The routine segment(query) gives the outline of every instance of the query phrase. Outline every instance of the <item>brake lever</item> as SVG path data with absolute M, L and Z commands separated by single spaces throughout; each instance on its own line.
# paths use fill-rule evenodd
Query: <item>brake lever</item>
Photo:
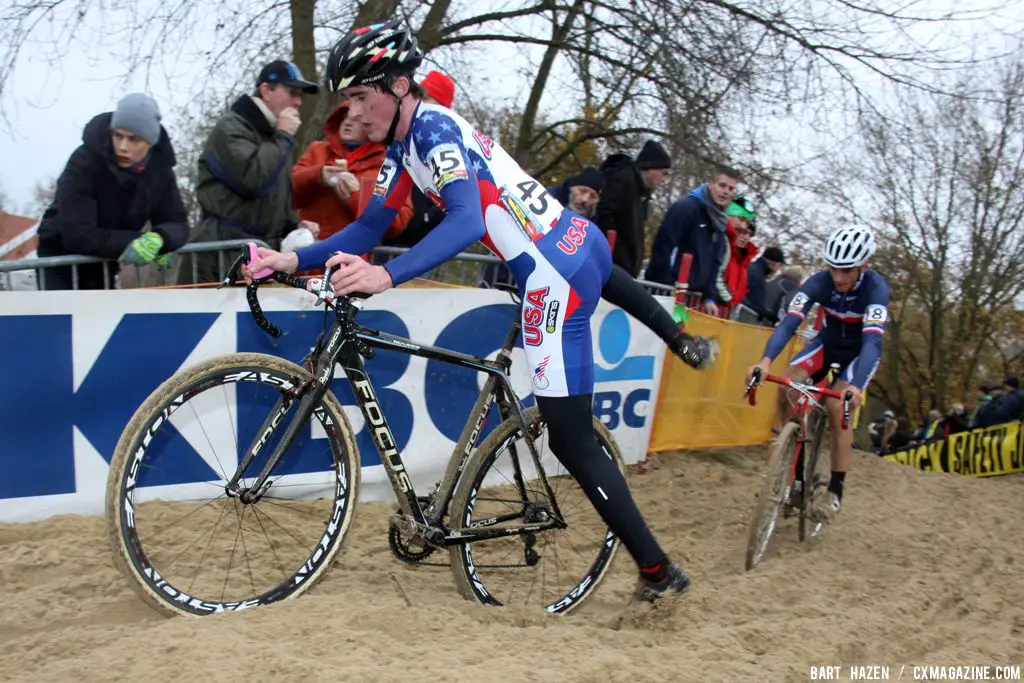
M 320 284 L 315 293 L 317 297 L 315 304 L 317 306 L 323 304 L 329 294 L 333 296 L 334 294 L 330 279 L 332 274 L 338 269 L 338 266 L 325 266 L 324 274 L 321 279 Z
M 852 391 L 847 391 L 844 398 L 843 405 L 843 410 L 844 412 L 842 424 L 842 429 L 845 430 L 849 428 L 850 412 L 850 406 L 853 396 Z
M 744 398 L 748 398 L 750 406 L 756 405 L 756 386 L 760 383 L 761 373 L 760 368 L 755 368 L 751 378 L 744 392 Z

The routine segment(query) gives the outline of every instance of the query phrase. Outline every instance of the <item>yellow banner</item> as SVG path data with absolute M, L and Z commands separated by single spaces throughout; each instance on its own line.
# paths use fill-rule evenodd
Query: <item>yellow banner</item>
M 956 473 L 971 476 L 992 476 L 1024 472 L 1024 449 L 1022 445 L 1024 434 L 1021 422 L 1012 422 L 953 435 L 944 439 L 887 455 L 883 459 L 928 471 Z
M 759 444 L 770 440 L 775 417 L 777 385 L 766 384 L 758 388 L 756 406 L 751 407 L 743 398 L 746 370 L 759 359 L 773 328 L 744 324 L 702 314 L 691 310 L 686 330 L 691 334 L 716 337 L 720 346 L 720 355 L 712 371 L 700 372 L 687 366 L 675 356 L 667 352 L 649 449 L 655 452 Z M 805 342 L 797 335 L 772 365 L 772 374 L 781 375 L 789 361 Z

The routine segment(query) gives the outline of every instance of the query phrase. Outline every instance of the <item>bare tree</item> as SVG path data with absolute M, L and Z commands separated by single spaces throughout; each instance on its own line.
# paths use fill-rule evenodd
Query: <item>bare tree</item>
M 960 80 L 951 90 L 955 95 L 923 94 L 904 97 L 898 115 L 866 117 L 864 124 L 865 156 L 854 160 L 860 182 L 843 193 L 855 218 L 880 230 L 888 246 L 878 257 L 878 268 L 890 279 L 894 325 L 886 362 L 875 385 L 876 393 L 889 405 L 921 413 L 966 399 L 978 378 L 1001 371 L 1021 357 L 1019 339 L 1012 336 L 1020 317 L 1015 307 L 1024 293 L 1024 111 L 1024 63 L 1012 59 L 996 74 L 986 70 L 987 86 L 975 78 Z

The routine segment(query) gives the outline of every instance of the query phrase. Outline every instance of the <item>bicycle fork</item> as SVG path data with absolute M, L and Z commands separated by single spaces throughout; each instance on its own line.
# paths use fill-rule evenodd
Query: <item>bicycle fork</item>
M 271 473 L 280 461 L 284 453 L 293 445 L 301 430 L 309 424 L 315 408 L 326 393 L 333 378 L 336 358 L 345 344 L 351 340 L 342 338 L 344 329 L 341 324 L 335 322 L 328 340 L 317 360 L 313 381 L 286 393 L 281 394 L 242 457 L 236 470 L 226 486 L 228 496 L 236 496 L 245 504 L 257 502 L 266 492 L 272 483 L 269 479 Z M 241 488 L 240 483 L 252 462 L 277 431 L 283 419 L 297 400 L 299 404 L 295 415 L 287 424 L 279 442 L 268 458 L 261 472 L 251 486 Z

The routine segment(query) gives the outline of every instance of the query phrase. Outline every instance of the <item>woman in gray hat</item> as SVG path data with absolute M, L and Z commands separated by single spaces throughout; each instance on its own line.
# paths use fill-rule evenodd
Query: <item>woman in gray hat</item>
M 187 216 L 173 170 L 176 160 L 170 140 L 160 121 L 159 107 L 152 98 L 143 94 L 130 94 L 120 101 L 115 111 L 98 114 L 84 128 L 81 145 L 72 154 L 58 181 L 54 200 L 44 214 L 39 230 L 39 257 L 75 254 L 102 257 L 112 261 L 78 267 L 78 289 L 104 289 L 105 277 L 111 287 L 119 262 L 139 265 L 154 262 L 167 267 L 172 252 L 188 241 Z M 46 269 L 40 280 L 44 290 L 74 289 L 71 267 Z

